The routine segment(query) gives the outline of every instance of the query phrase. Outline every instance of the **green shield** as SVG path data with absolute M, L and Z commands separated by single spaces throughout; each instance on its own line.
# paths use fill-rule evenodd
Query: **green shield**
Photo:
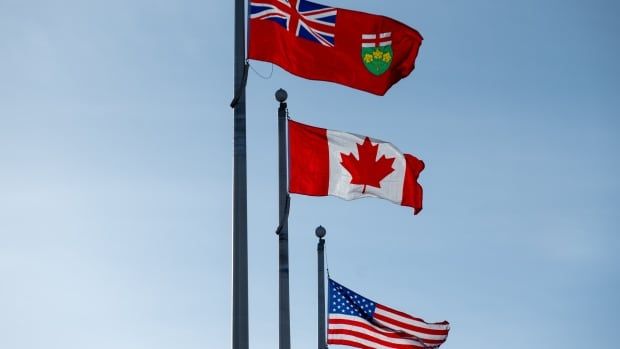
M 393 59 L 393 53 L 391 45 L 386 46 L 370 47 L 362 47 L 361 54 L 362 61 L 367 69 L 374 75 L 378 76 L 384 73 L 389 67 Z

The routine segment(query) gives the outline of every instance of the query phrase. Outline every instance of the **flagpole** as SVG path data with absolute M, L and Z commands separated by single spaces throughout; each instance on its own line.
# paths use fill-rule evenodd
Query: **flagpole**
M 324 238 L 326 234 L 326 228 L 320 226 L 315 229 L 315 234 L 319 239 L 317 246 L 318 286 L 318 337 L 318 349 L 323 349 L 327 348 L 326 340 L 325 321 L 325 288 L 324 247 L 325 242 Z
M 290 313 L 289 290 L 289 269 L 288 246 L 288 215 L 289 205 L 287 165 L 286 135 L 287 105 L 285 102 L 287 98 L 287 92 L 282 89 L 278 89 L 275 94 L 276 99 L 279 103 L 278 116 L 278 128 L 279 172 L 279 225 L 277 231 L 279 242 L 279 349 L 291 349 L 290 332 Z
M 245 64 L 245 0 L 235 0 L 234 61 L 234 78 L 235 98 L 231 104 L 234 109 L 234 134 L 233 147 L 234 151 L 233 166 L 233 186 L 232 259 L 232 349 L 247 349 L 249 345 L 248 324 L 248 260 L 247 237 L 247 176 L 246 153 L 246 117 L 245 80 L 247 72 Z

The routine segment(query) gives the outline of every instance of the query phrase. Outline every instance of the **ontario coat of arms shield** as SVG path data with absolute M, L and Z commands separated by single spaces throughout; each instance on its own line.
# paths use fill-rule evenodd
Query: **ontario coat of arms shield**
M 391 36 L 391 32 L 383 32 L 385 33 L 373 34 L 362 34 L 361 55 L 362 61 L 369 72 L 377 76 L 381 75 L 389 68 L 393 58 L 393 54 Z

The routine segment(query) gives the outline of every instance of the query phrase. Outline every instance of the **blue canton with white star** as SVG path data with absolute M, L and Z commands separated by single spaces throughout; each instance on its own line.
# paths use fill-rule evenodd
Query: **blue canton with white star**
M 351 315 L 361 317 L 369 321 L 373 318 L 376 306 L 374 302 L 369 299 L 365 298 L 341 285 L 329 278 L 329 314 L 338 314 Z

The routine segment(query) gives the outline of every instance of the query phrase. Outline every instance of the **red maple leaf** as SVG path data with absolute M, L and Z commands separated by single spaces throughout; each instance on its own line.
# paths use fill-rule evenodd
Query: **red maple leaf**
M 341 165 L 351 174 L 352 178 L 350 183 L 355 184 L 364 185 L 362 193 L 364 193 L 367 185 L 381 189 L 380 182 L 395 169 L 391 168 L 395 158 L 388 158 L 384 155 L 377 160 L 378 144 L 374 145 L 367 136 L 362 144 L 356 144 L 358 149 L 359 156 L 359 160 L 351 153 L 347 155 L 341 152 Z

